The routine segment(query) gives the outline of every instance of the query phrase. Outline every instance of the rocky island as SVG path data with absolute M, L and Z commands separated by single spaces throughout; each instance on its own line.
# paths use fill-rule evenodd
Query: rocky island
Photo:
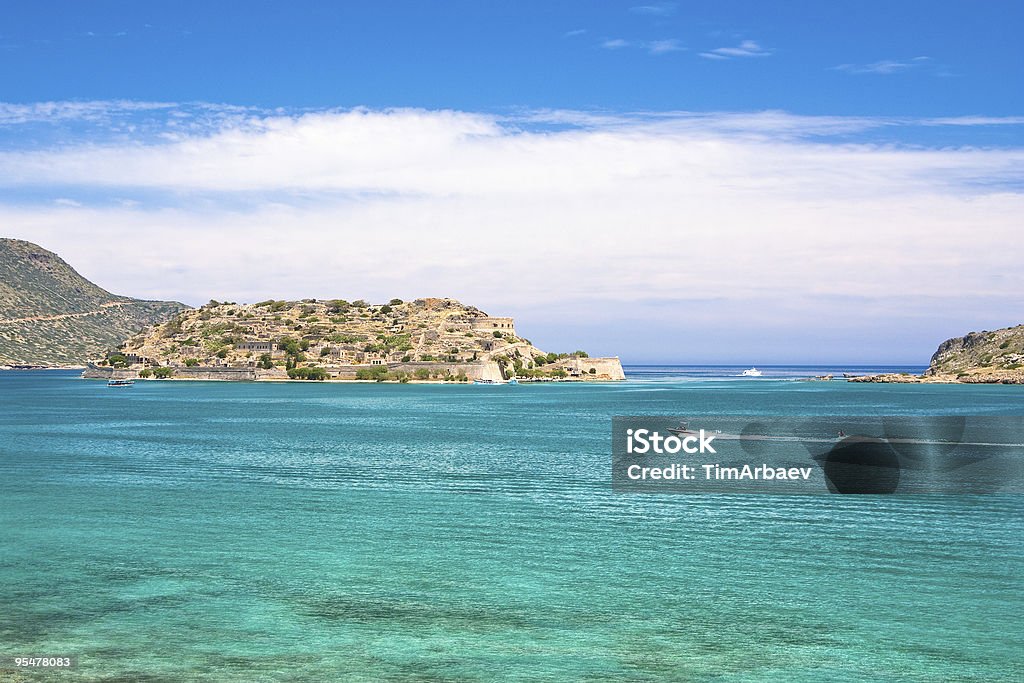
M 964 336 L 945 340 L 931 358 L 929 367 L 922 375 L 900 374 L 885 374 L 850 378 L 854 382 L 906 383 L 979 383 L 1024 384 L 1024 324 L 992 331 L 972 332 Z
M 453 382 L 484 381 L 623 380 L 624 374 L 618 358 L 591 358 L 586 352 L 547 353 L 517 333 L 512 317 L 493 317 L 476 308 L 448 298 L 425 298 L 407 302 L 395 298 L 381 305 L 361 301 L 307 299 L 299 301 L 266 300 L 252 305 L 213 301 L 197 309 L 184 311 L 131 337 L 101 359 L 89 363 L 84 378 L 162 378 L 216 380 L 288 380 L 448 381 Z

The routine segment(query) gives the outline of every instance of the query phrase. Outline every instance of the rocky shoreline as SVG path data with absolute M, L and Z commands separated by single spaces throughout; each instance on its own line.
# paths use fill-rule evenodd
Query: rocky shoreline
M 1024 373 L 1002 373 L 963 375 L 963 376 L 943 374 L 930 375 L 892 374 L 868 375 L 848 378 L 848 382 L 869 383 L 929 384 L 1024 384 Z

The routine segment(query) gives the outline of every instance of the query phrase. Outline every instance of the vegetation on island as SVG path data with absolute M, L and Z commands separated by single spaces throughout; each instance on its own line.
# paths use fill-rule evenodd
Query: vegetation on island
M 597 375 L 596 368 L 579 368 L 578 363 L 589 358 L 587 352 L 547 353 L 516 334 L 511 318 L 492 318 L 480 310 L 451 299 L 419 299 L 409 302 L 394 297 L 384 304 L 339 299 L 267 300 L 252 304 L 212 300 L 198 309 L 186 311 L 131 337 L 99 363 L 122 369 L 143 361 L 146 367 L 178 367 L 180 376 L 189 376 L 187 371 L 208 372 L 212 369 L 247 368 L 264 376 L 316 381 L 341 377 L 371 381 L 431 381 L 466 382 L 480 373 L 481 363 L 495 367 L 493 376 L 529 379 L 557 379 Z

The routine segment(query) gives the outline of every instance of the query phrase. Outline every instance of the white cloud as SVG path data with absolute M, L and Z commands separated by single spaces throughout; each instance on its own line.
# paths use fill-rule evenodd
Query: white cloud
M 662 17 L 671 15 L 675 13 L 677 8 L 677 4 L 670 2 L 661 2 L 644 5 L 634 6 L 630 8 L 631 12 L 635 13 Z
M 629 46 L 631 44 L 629 42 L 623 39 L 609 39 L 601 42 L 601 47 L 608 49 L 619 49 L 624 48 Z
M 866 64 L 840 64 L 832 69 L 854 74 L 870 74 L 889 75 L 904 72 L 925 66 L 931 59 L 924 56 L 919 56 L 907 61 L 889 60 L 882 60 Z
M 738 46 L 732 47 L 721 47 L 705 52 L 699 53 L 701 57 L 720 60 L 734 58 L 761 57 L 772 55 L 772 50 L 761 47 L 758 42 L 751 40 L 744 40 Z
M 562 36 L 566 38 L 579 36 L 587 33 L 587 29 L 581 29 L 576 29 L 565 32 Z
M 908 123 L 886 119 L 793 116 L 782 112 L 700 114 L 683 112 L 653 113 L 523 112 L 511 117 L 452 111 L 362 109 L 226 120 L 213 134 L 174 134 L 158 142 L 108 141 L 45 149 L 0 152 L 1 221 L 8 233 L 52 248 L 108 288 L 133 295 L 190 300 L 320 296 L 379 299 L 453 295 L 496 313 L 507 309 L 543 319 L 557 309 L 565 325 L 601 327 L 607 307 L 649 306 L 682 330 L 693 299 L 720 302 L 704 309 L 703 318 L 734 334 L 748 328 L 738 312 L 752 303 L 812 326 L 828 319 L 849 327 L 862 309 L 940 318 L 953 308 L 1010 315 L 1024 290 L 1019 216 L 1024 214 L 1024 150 L 851 144 L 827 136 Z M 989 125 L 988 120 L 946 119 L 928 125 Z M 56 201 L 70 195 L 85 206 Z M 31 198 L 53 192 L 45 204 Z
M 52 122 L 66 120 L 75 120 L 104 121 L 117 114 L 159 110 L 170 110 L 179 106 L 171 103 L 116 100 L 100 100 L 98 101 L 68 101 L 19 104 L 0 102 L 0 125 L 18 125 L 33 122 Z
M 652 41 L 645 43 L 645 46 L 651 54 L 661 54 L 678 51 L 682 51 L 686 49 L 678 39 L 665 39 Z
M 601 48 L 615 50 L 630 47 L 645 49 L 650 54 L 657 55 L 686 50 L 682 43 L 677 39 L 665 39 L 646 41 L 640 41 L 632 42 L 622 39 L 609 39 L 601 43 Z

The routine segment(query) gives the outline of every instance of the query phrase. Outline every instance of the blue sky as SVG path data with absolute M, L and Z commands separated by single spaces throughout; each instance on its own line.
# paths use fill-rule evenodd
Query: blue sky
M 1021 114 L 1024 94 L 1019 86 L 1024 5 L 1014 1 L 964 2 L 820 2 L 486 2 L 173 2 L 37 2 L 8 6 L 0 33 L 0 77 L 6 101 L 21 102 L 74 99 L 125 99 L 222 102 L 267 107 L 413 107 L 491 110 L 511 107 L 634 110 L 725 110 L 780 109 L 803 114 L 936 116 Z
M 520 327 L 542 348 L 588 348 L 636 362 L 920 361 L 947 336 L 1021 322 L 1020 215 L 1024 215 L 1021 3 L 1012 2 L 547 2 L 201 3 L 41 2 L 8 9 L 0 33 L 0 217 L 10 234 L 52 247 L 110 290 L 185 301 L 320 296 L 379 299 L 446 294 L 520 319 Z M 112 273 L 110 244 L 132 244 L 136 254 Z

